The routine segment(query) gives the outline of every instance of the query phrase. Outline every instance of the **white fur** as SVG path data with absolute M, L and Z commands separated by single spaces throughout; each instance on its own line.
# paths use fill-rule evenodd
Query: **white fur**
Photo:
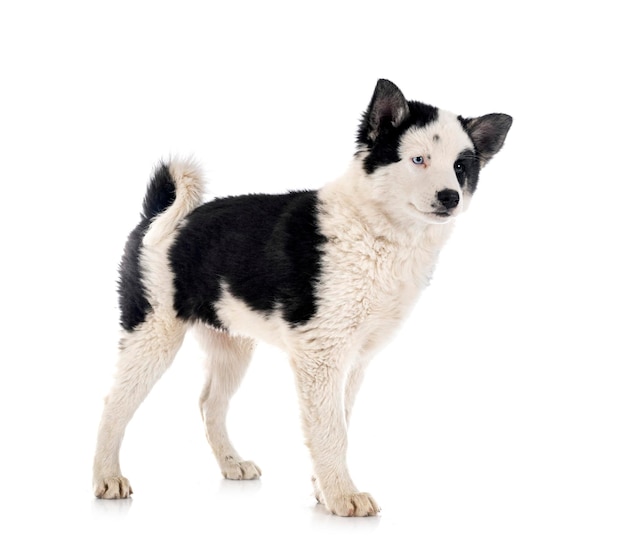
M 371 177 L 363 175 L 357 159 L 349 172 L 341 179 L 325 187 L 320 194 L 322 202 L 322 231 L 330 239 L 325 249 L 324 268 L 319 289 L 319 309 L 315 318 L 296 332 L 288 345 L 299 389 L 304 422 L 304 430 L 313 460 L 318 496 L 333 513 L 344 515 L 365 515 L 375 513 L 379 508 L 370 495 L 359 493 L 351 482 L 346 464 L 346 430 L 350 412 L 367 363 L 377 350 L 385 344 L 428 283 L 439 252 L 451 231 L 451 225 L 429 224 L 414 218 L 407 226 L 394 203 L 400 202 L 401 194 L 395 195 L 378 175 Z
M 341 515 L 368 516 L 380 510 L 373 497 L 355 488 L 346 465 L 347 427 L 354 402 L 367 363 L 393 334 L 429 281 L 440 251 L 451 232 L 453 217 L 442 219 L 431 212 L 438 190 L 457 189 L 462 199 L 453 215 L 462 211 L 469 201 L 457 182 L 453 169 L 456 154 L 473 145 L 454 115 L 443 112 L 434 124 L 406 132 L 400 145 L 401 161 L 381 168 L 369 175 L 362 170 L 363 153 L 358 154 L 344 176 L 320 189 L 320 227 L 325 238 L 322 272 L 316 292 L 318 303 L 316 315 L 304 325 L 291 327 L 278 315 L 267 316 L 250 310 L 243 301 L 232 295 L 224 284 L 217 310 L 229 333 L 200 325 L 196 327 L 200 342 L 207 352 L 207 378 L 200 402 L 208 439 L 226 478 L 247 479 L 260 477 L 260 469 L 251 461 L 243 461 L 230 442 L 225 424 L 229 400 L 245 374 L 256 340 L 266 340 L 286 350 L 295 373 L 304 433 L 313 461 L 316 495 L 331 512 Z M 196 165 L 178 162 L 174 171 L 178 194 L 173 206 L 155 220 L 145 238 L 141 262 L 153 311 L 142 325 L 122 339 L 116 384 L 108 398 L 101 423 L 94 469 L 94 486 L 97 497 L 127 497 L 131 490 L 127 480 L 121 475 L 118 457 L 125 426 L 154 383 L 168 367 L 182 341 L 186 329 L 173 310 L 173 279 L 166 254 L 185 215 L 201 202 L 202 184 Z M 423 155 L 425 165 L 415 165 L 410 158 Z

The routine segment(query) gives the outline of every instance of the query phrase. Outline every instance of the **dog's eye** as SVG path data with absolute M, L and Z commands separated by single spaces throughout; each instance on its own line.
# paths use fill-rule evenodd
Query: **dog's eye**
M 461 162 L 455 162 L 454 167 L 455 173 L 458 181 L 461 187 L 463 187 L 465 183 L 466 177 L 466 169 L 465 165 Z
M 412 158 L 412 162 L 417 165 L 421 165 L 424 164 L 424 158 L 421 156 L 417 156 Z

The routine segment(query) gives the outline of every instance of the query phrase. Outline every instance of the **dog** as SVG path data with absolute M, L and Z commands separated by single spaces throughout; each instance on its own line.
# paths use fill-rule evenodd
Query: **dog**
M 260 467 L 239 455 L 229 439 L 225 423 L 229 400 L 241 382 L 258 339 L 286 350 L 294 372 L 304 434 L 313 463 L 315 496 L 332 513 L 342 516 L 370 516 L 380 511 L 372 495 L 357 490 L 346 465 L 347 431 L 355 398 L 369 360 L 390 338 L 429 282 L 440 251 L 452 231 L 455 218 L 467 208 L 476 189 L 481 168 L 502 148 L 513 118 L 497 113 L 468 119 L 417 101 L 408 101 L 395 83 L 380 79 L 358 128 L 356 153 L 345 174 L 321 188 L 275 195 L 259 194 L 219 198 L 203 204 L 204 184 L 200 169 L 194 162 L 175 158 L 158 165 L 148 185 L 140 222 L 128 237 L 120 267 L 119 292 L 122 334 L 116 376 L 104 407 L 99 428 L 93 471 L 94 494 L 101 499 L 127 498 L 133 491 L 120 469 L 119 454 L 126 425 L 158 379 L 170 367 L 188 329 L 193 328 L 206 354 L 206 381 L 199 401 L 207 437 L 225 479 L 259 479 Z

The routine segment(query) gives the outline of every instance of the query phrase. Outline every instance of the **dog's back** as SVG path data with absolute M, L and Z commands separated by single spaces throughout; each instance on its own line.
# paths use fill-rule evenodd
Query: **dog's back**
M 184 320 L 203 322 L 221 330 L 229 330 L 217 313 L 217 305 L 225 290 L 243 301 L 254 311 L 268 316 L 278 310 L 289 325 L 300 325 L 310 320 L 316 311 L 315 288 L 321 266 L 322 246 L 324 239 L 319 230 L 317 192 L 304 191 L 278 195 L 251 195 L 218 199 L 203 205 L 191 213 L 180 230 L 169 254 L 175 282 L 175 295 L 174 302 L 177 314 Z

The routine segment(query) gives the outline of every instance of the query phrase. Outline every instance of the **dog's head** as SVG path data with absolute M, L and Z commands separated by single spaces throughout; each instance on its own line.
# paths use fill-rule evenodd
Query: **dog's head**
M 429 223 L 445 223 L 467 208 L 478 182 L 479 170 L 501 149 L 513 118 L 504 114 L 491 114 L 475 118 L 464 118 L 419 102 L 407 101 L 401 91 L 389 80 L 380 79 L 369 106 L 362 119 L 357 138 L 358 147 L 357 156 L 367 177 L 371 180 L 375 196 L 397 216 Z

